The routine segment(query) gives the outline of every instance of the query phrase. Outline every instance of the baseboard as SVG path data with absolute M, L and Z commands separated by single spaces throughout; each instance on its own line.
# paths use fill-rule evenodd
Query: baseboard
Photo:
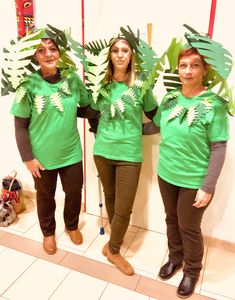
M 228 241 L 222 240 L 212 237 L 208 236 L 204 236 L 204 241 L 207 246 L 215 247 L 221 249 L 233 252 L 235 252 L 235 243 L 230 242 Z M 35 191 L 28 190 L 24 190 L 23 193 L 24 194 L 26 203 L 31 200 L 34 199 L 35 199 Z M 62 206 L 62 198 L 60 199 L 58 199 L 59 205 L 61 204 Z M 83 208 L 83 204 L 82 207 L 82 211 L 84 211 Z
M 230 242 L 228 241 L 222 240 L 212 237 L 208 236 L 204 236 L 204 241 L 207 246 L 209 246 L 217 248 L 228 251 L 233 252 L 235 252 L 235 243 Z

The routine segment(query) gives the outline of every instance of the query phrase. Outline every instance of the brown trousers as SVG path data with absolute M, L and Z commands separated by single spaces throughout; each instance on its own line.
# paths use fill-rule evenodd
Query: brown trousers
M 183 271 L 185 275 L 194 278 L 198 278 L 202 267 L 202 261 L 204 248 L 203 239 L 201 231 L 201 223 L 204 212 L 207 206 L 200 208 L 196 208 L 192 206 L 195 200 L 197 189 L 184 188 L 170 184 L 158 176 L 159 186 L 165 209 L 166 217 L 167 233 L 169 253 L 169 261 L 177 265 L 184 262 L 184 266 Z
M 65 196 L 64 210 L 63 215 L 66 228 L 71 231 L 78 229 L 79 216 L 81 208 L 81 203 L 83 180 L 83 175 L 82 162 L 80 162 L 75 164 L 68 166 L 52 170 L 48 170 L 40 171 L 41 175 L 41 178 L 33 177 L 35 183 L 37 206 L 37 211 L 41 230 L 44 236 L 50 236 L 55 234 L 56 225 L 55 218 L 55 211 L 56 207 L 55 196 L 57 181 L 58 174 L 59 174 Z
M 106 209 L 108 214 L 109 222 L 111 226 L 111 232 L 109 244 L 109 248 L 111 253 L 115 254 L 119 253 L 126 232 L 128 227 L 135 197 L 137 189 L 138 183 L 141 167 L 141 163 L 112 160 L 99 156 L 94 156 L 95 163 L 101 180 L 104 192 Z

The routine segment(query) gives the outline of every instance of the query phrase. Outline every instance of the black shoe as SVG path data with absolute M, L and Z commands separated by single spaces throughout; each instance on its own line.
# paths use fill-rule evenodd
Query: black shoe
M 164 280 L 168 279 L 174 275 L 176 271 L 182 267 L 182 264 L 178 265 L 173 264 L 172 262 L 168 261 L 167 263 L 162 266 L 159 272 L 159 274 L 158 274 L 161 279 Z
M 177 290 L 177 295 L 181 298 L 186 298 L 192 295 L 194 291 L 196 284 L 198 280 L 197 278 L 192 278 L 185 275 L 184 275 L 182 280 L 181 281 Z

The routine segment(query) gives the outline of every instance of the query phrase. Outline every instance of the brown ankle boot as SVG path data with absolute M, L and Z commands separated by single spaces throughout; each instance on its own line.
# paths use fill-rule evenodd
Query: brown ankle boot
M 43 237 L 43 246 L 44 250 L 48 253 L 46 254 L 50 254 L 50 255 L 55 253 L 57 249 L 55 238 L 54 234 L 53 236 Z
M 70 239 L 74 244 L 79 245 L 83 243 L 83 238 L 81 233 L 78 229 L 71 231 L 70 232 L 67 228 L 66 231 L 66 233 L 69 235 Z
M 109 262 L 110 262 L 117 266 L 116 267 L 120 269 L 120 271 L 126 275 L 132 275 L 134 274 L 134 270 L 133 268 L 128 262 L 125 258 L 118 253 L 119 254 L 112 254 L 109 249 L 108 247 L 107 249 L 107 258 Z
M 107 256 L 107 252 L 109 244 L 109 242 L 107 242 L 104 246 L 102 250 L 102 254 L 105 256 Z

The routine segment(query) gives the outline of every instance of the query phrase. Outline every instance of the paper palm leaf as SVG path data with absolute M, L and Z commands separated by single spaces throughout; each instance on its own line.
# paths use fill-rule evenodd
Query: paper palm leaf
M 122 100 L 127 103 L 131 105 L 135 105 L 137 98 L 136 100 L 136 96 L 133 89 L 128 89 L 122 96 Z
M 164 72 L 163 79 L 163 83 L 166 88 L 167 92 L 169 92 L 173 90 L 181 88 L 182 84 L 181 82 L 177 71 L 175 71 L 172 73 L 170 69 L 166 69 Z
M 169 65 L 169 69 L 165 69 L 164 71 L 163 78 L 163 83 L 166 88 L 167 92 L 169 92 L 175 89 L 177 89 L 181 87 L 181 82 L 178 75 L 178 71 L 176 70 L 178 63 L 178 56 L 183 46 L 181 38 L 178 42 L 176 38 L 173 38 L 170 45 L 166 51 L 166 56 L 168 60 Z
M 104 74 L 98 75 L 89 74 L 88 73 L 87 78 L 93 85 L 93 86 L 97 86 L 101 84 L 100 83 L 102 80 L 104 76 Z
M 99 74 L 103 72 L 107 65 L 107 57 L 109 49 L 109 47 L 107 47 L 103 49 L 98 56 L 91 54 L 87 55 L 87 60 L 89 64 L 90 65 L 94 65 L 96 68 L 92 68 L 93 74 L 97 74 Z M 89 65 L 89 73 L 90 71 L 91 73 L 90 69 L 91 70 Z M 96 72 L 94 73 L 94 70 L 96 69 Z
M 153 67 L 159 60 L 156 53 L 154 52 L 152 48 L 149 47 L 147 43 L 142 40 L 140 40 L 140 46 L 138 46 L 138 52 L 140 53 L 142 62 L 141 63 L 142 72 L 147 76 L 152 71 Z
M 92 95 L 94 102 L 96 102 L 98 98 L 100 89 L 101 89 L 102 85 L 100 84 L 96 85 L 89 85 L 89 88 L 92 94 Z
M 88 63 L 86 60 L 86 56 L 84 54 L 84 50 L 80 43 L 74 40 L 68 32 L 66 32 L 66 36 L 68 43 L 69 46 L 73 54 L 80 59 L 80 61 L 83 66 L 85 70 L 86 71 L 87 71 Z
M 235 101 L 233 96 L 234 86 L 230 87 L 228 87 L 228 85 L 226 81 L 225 81 L 223 85 L 223 89 L 220 94 L 221 98 L 222 96 L 227 102 L 228 100 L 228 111 L 230 115 L 235 115 Z
M 68 54 L 65 49 L 64 49 L 60 51 L 60 57 L 58 65 L 58 67 L 62 69 L 63 68 L 66 66 L 66 68 L 70 68 L 75 70 L 76 69 L 76 65 L 75 63 Z
M 176 38 L 173 38 L 170 45 L 166 51 L 166 56 L 167 56 L 170 68 L 170 72 L 174 72 L 176 70 L 178 63 L 178 56 L 183 46 L 182 40 L 181 38 L 178 42 Z
M 4 49 L 3 58 L 3 65 L 5 74 L 7 74 L 7 78 L 5 75 L 6 82 L 7 81 L 11 84 L 14 92 L 27 72 L 27 68 L 31 63 L 30 57 L 34 54 L 36 49 L 40 43 L 40 39 L 27 40 L 30 39 L 25 37 L 19 40 L 12 41 L 8 47 Z M 38 37 L 39 36 L 33 33 L 32 38 Z M 9 92 L 5 90 L 6 94 Z
M 226 92 L 229 103 L 228 104 L 228 110 L 231 115 L 235 115 L 235 101 L 233 95 L 233 87 L 229 89 Z
M 176 106 L 175 106 L 173 110 L 168 117 L 167 121 L 168 121 L 175 118 L 175 117 L 180 115 L 182 113 L 183 109 L 183 107 L 179 105 L 178 105 Z
M 89 44 L 84 45 L 84 49 L 91 53 L 91 54 L 95 55 L 99 55 L 99 54 L 101 51 L 109 46 L 109 44 L 105 39 L 103 40 L 98 40 L 87 43 Z
M 46 33 L 49 37 L 50 38 L 54 40 L 58 45 L 64 48 L 67 48 L 67 40 L 65 32 L 52 26 L 48 24 L 47 23 Z
M 60 88 L 65 94 L 70 95 L 71 95 L 71 93 L 68 82 L 66 80 L 61 84 Z
M 134 85 L 135 87 L 140 88 L 143 86 L 143 81 L 138 79 L 136 81 L 135 79 Z
M 160 75 L 164 70 L 165 61 L 166 55 L 166 53 L 164 53 L 161 57 L 158 62 L 154 64 L 152 70 L 149 74 L 147 78 L 144 82 L 142 86 L 141 93 L 141 97 L 145 95 L 146 91 L 150 88 L 152 89 L 154 85 L 157 81 Z
M 197 115 L 197 111 L 194 106 L 193 106 L 189 108 L 187 116 L 187 121 L 189 127 L 193 122 L 195 119 Z
M 9 80 L 8 79 L 9 75 L 8 75 L 3 71 L 5 70 L 2 70 L 1 87 L 1 95 L 4 96 L 9 94 L 9 92 L 14 92 L 15 90 L 12 86 Z
M 50 100 L 55 107 L 60 111 L 63 112 L 64 108 L 63 110 L 63 107 L 60 94 L 59 93 L 55 93 L 50 95 Z
M 163 109 L 169 109 L 173 107 L 178 103 L 178 99 L 177 98 L 173 98 L 163 103 Z
M 121 100 L 120 98 L 119 100 L 115 101 L 114 105 L 115 111 L 115 116 L 116 114 L 119 118 L 124 119 L 123 113 L 125 109 L 124 105 Z
M 106 88 L 101 87 L 99 90 L 99 94 L 101 94 L 104 98 L 108 98 L 109 94 L 108 93 L 105 89 Z
M 109 50 L 108 46 L 100 52 L 99 56 L 94 55 L 90 53 L 87 57 L 87 61 L 89 64 L 87 76 L 86 76 L 90 84 L 89 87 L 92 91 L 92 93 L 93 99 L 96 103 L 99 92 L 100 87 L 101 89 L 101 83 L 104 77 L 106 68 L 108 63 L 107 59 L 107 55 Z
M 122 28 L 121 26 L 120 31 L 122 34 L 128 41 L 133 49 L 138 53 L 139 37 L 139 30 L 137 30 L 137 34 L 135 35 L 131 28 L 128 25 L 126 30 L 123 26 Z
M 44 96 L 36 95 L 34 98 L 35 105 L 37 110 L 38 114 L 42 114 L 41 113 L 44 107 L 45 103 L 45 98 Z
M 16 96 L 16 102 L 18 103 L 22 100 L 25 95 L 27 91 L 23 86 L 21 86 L 17 89 Z
M 230 52 L 228 51 L 219 43 L 210 39 L 209 37 L 200 35 L 198 34 L 185 34 L 185 37 L 190 45 L 198 50 L 201 55 L 205 56 L 205 60 L 209 63 L 222 78 L 227 79 L 232 68 L 232 56 Z
M 114 104 L 111 104 L 110 107 L 110 112 L 112 117 L 116 116 L 115 115 L 115 108 Z
M 117 106 L 118 108 L 119 109 L 121 113 L 123 113 L 125 109 L 125 106 L 122 100 L 120 99 L 119 99 L 115 101 L 116 108 Z

